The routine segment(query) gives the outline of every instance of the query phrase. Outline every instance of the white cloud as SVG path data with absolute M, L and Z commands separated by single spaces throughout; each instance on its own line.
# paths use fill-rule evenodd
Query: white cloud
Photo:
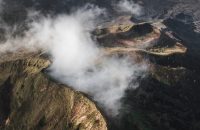
M 139 64 L 134 62 L 134 60 L 127 57 L 122 58 L 114 57 L 108 57 L 104 55 L 102 51 L 101 52 L 95 42 L 91 37 L 90 31 L 94 29 L 98 21 L 98 15 L 105 14 L 105 10 L 99 9 L 98 7 L 87 5 L 86 7 L 82 8 L 75 12 L 69 15 L 61 15 L 54 17 L 41 17 L 40 20 L 35 21 L 29 24 L 30 29 L 25 33 L 25 36 L 21 37 L 14 38 L 10 36 L 8 37 L 7 41 L 3 43 L 0 47 L 0 52 L 11 51 L 16 51 L 20 48 L 26 48 L 31 50 L 35 50 L 39 48 L 45 49 L 52 55 L 53 59 L 53 63 L 50 68 L 52 76 L 62 82 L 73 87 L 75 89 L 83 92 L 88 94 L 94 98 L 98 103 L 102 105 L 109 114 L 116 115 L 121 105 L 119 100 L 124 96 L 125 91 L 129 86 L 130 81 L 134 81 L 136 84 L 131 87 L 134 88 L 138 87 L 137 84 L 137 80 L 138 76 L 142 76 L 145 72 L 148 67 L 144 64 Z
M 115 6 L 116 6 L 116 11 L 118 11 L 120 13 L 126 13 L 138 16 L 142 14 L 143 12 L 143 11 L 142 7 L 138 4 L 137 4 L 132 1 L 128 0 L 123 0 L 119 1 Z

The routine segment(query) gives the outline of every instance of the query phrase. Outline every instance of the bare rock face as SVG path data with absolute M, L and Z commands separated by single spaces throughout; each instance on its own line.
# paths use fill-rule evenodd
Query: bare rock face
M 3 130 L 107 130 L 107 125 L 104 118 L 99 111 L 94 103 L 82 94 L 71 89 L 67 86 L 57 83 L 47 76 L 43 70 L 47 68 L 51 63 L 51 62 L 48 58 L 41 54 L 29 53 L 18 53 L 16 54 L 10 54 L 2 55 L 0 61 L 0 129 Z

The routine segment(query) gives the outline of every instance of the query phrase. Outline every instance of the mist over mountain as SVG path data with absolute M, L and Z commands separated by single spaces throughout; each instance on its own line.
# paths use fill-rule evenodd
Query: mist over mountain
M 200 45 L 199 42 L 200 16 L 200 12 L 199 8 L 200 2 L 199 0 L 182 1 L 178 0 L 155 0 L 151 1 L 147 0 L 136 0 L 132 1 L 144 8 L 142 14 L 138 16 L 133 14 L 133 16 L 142 21 L 155 21 L 159 19 L 164 19 L 166 25 L 179 35 L 180 38 L 186 41 L 187 46 L 191 49 L 191 53 L 188 53 L 189 57 L 193 57 L 194 61 L 187 61 L 197 64 L 197 66 L 190 66 L 196 70 L 200 71 L 199 67 L 199 63 L 194 62 L 199 59 L 198 49 Z M 107 12 L 107 18 L 101 18 L 107 20 L 117 16 L 125 14 L 126 15 L 131 13 L 124 12 L 119 12 L 116 9 L 116 4 L 120 2 L 120 0 L 61 0 L 14 0 L 16 1 L 10 0 L 5 0 L 1 2 L 2 7 L 1 11 L 2 19 L 5 23 L 11 24 L 18 23 L 17 31 L 26 29 L 26 21 L 28 13 L 27 9 L 28 10 L 37 10 L 46 15 L 53 15 L 73 12 L 75 10 L 83 6 L 87 3 L 93 4 L 101 8 L 105 8 Z
M 43 130 L 142 130 L 200 130 L 200 124 L 200 22 L 200 0 L 96 0 L 0 0 L 0 129 L 5 130 L 30 130 L 34 129 Z

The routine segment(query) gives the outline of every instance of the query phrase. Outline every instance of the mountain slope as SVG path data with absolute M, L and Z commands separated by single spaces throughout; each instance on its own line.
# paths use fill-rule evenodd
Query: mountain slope
M 1 130 L 34 130 L 32 129 L 41 130 L 75 130 L 79 129 L 90 130 L 105 130 L 107 129 L 105 120 L 95 105 L 95 104 L 82 94 L 71 89 L 67 86 L 57 83 L 53 81 L 44 73 L 43 69 L 45 69 L 50 65 L 50 61 L 44 56 L 37 53 L 36 54 L 26 53 L 19 53 L 15 54 L 7 54 L 1 57 L 0 62 L 0 125 Z

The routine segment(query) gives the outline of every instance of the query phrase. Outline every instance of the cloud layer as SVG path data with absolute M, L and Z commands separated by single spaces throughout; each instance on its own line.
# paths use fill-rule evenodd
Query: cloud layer
M 0 52 L 11 51 L 17 51 L 18 49 L 25 48 L 33 51 L 38 49 L 42 49 L 47 51 L 52 57 L 53 64 L 50 68 L 50 75 L 63 83 L 73 87 L 75 89 L 83 92 L 90 95 L 92 98 L 105 108 L 105 111 L 112 115 L 117 115 L 121 106 L 120 99 L 124 96 L 125 90 L 129 88 L 129 87 L 134 88 L 138 87 L 137 82 L 138 77 L 144 76 L 147 69 L 147 67 L 145 64 L 141 64 L 135 63 L 133 59 L 127 56 L 120 58 L 116 56 L 106 56 L 97 45 L 96 41 L 91 38 L 91 32 L 95 27 L 100 15 L 105 15 L 105 10 L 99 8 L 92 5 L 88 5 L 68 15 L 59 15 L 55 17 L 50 17 L 39 16 L 39 19 L 35 20 L 34 19 L 28 24 L 29 30 L 25 31 L 23 36 L 17 37 L 13 37 L 8 33 L 6 42 L 5 40 L 0 47 Z M 38 15 L 38 13 L 30 13 L 33 14 Z M 130 86 L 131 82 L 135 83 Z

